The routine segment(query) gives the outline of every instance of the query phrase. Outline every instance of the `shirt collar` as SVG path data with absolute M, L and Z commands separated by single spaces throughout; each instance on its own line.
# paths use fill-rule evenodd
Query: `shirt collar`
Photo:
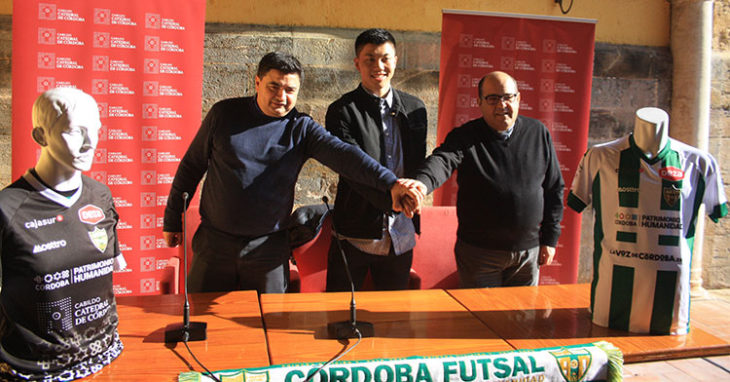
M 364 91 L 364 92 L 373 97 L 379 100 L 381 99 L 385 101 L 388 108 L 392 108 L 393 104 L 393 98 L 394 98 L 393 94 L 392 85 L 390 88 L 387 93 L 384 97 L 380 97 L 372 93 L 361 84 L 360 86 Z

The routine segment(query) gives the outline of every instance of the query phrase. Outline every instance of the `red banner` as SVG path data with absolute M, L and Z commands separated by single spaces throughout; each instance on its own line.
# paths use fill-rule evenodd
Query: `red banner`
M 516 78 L 521 95 L 520 114 L 538 119 L 544 123 L 551 133 L 566 184 L 566 197 L 575 170 L 586 148 L 589 122 L 595 27 L 594 21 L 562 18 L 551 18 L 520 15 L 449 11 L 443 13 L 440 71 L 438 142 L 442 142 L 453 128 L 473 119 L 482 117 L 477 105 L 477 88 L 479 80 L 486 74 L 497 70 L 506 72 Z M 555 262 L 550 266 L 541 268 L 541 284 L 575 283 L 577 279 L 580 231 L 580 215 L 566 210 Z M 457 185 L 453 177 L 434 193 L 434 205 L 455 205 Z
M 154 294 L 169 291 L 173 275 L 166 261 L 177 254 L 177 249 L 166 249 L 161 232 L 163 212 L 170 186 L 179 162 L 200 123 L 201 107 L 205 0 L 175 0 L 15 0 L 13 4 L 12 129 L 12 175 L 14 180 L 36 163 L 40 150 L 31 137 L 31 111 L 34 100 L 43 91 L 56 87 L 76 87 L 92 95 L 99 104 L 102 126 L 93 167 L 87 175 L 110 186 L 120 218 L 118 232 L 121 249 L 128 263 L 128 270 L 115 274 L 115 294 Z

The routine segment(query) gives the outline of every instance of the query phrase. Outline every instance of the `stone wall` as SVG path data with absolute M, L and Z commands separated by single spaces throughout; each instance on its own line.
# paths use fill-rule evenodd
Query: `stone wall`
M 214 102 L 223 98 L 252 93 L 256 65 L 262 55 L 271 50 L 289 51 L 296 55 L 305 67 L 304 79 L 297 108 L 323 122 L 327 105 L 345 92 L 356 87 L 360 79 L 352 61 L 354 54 L 354 39 L 361 30 L 293 27 L 277 27 L 223 24 L 207 24 L 206 28 L 202 109 L 205 114 Z M 671 56 L 668 47 L 647 47 L 597 43 L 594 68 L 589 145 L 610 140 L 625 135 L 632 130 L 635 109 L 646 106 L 656 106 L 669 110 L 671 95 Z M 396 32 L 399 60 L 393 86 L 420 97 L 427 104 L 429 119 L 429 152 L 435 147 L 438 94 L 440 39 L 439 33 Z M 11 18 L 0 18 L 0 187 L 10 181 L 10 35 Z M 337 176 L 317 162 L 311 161 L 305 165 L 297 184 L 295 204 L 299 205 L 319 203 L 323 194 L 334 198 Z M 714 106 L 713 113 L 715 124 L 723 127 L 713 129 L 713 152 L 721 161 L 730 154 L 721 141 L 730 131 L 730 88 L 725 81 L 730 74 L 730 61 L 717 61 L 723 65 L 717 74 L 723 106 Z M 715 256 L 727 266 L 727 228 L 714 228 L 705 245 L 714 251 L 712 256 L 707 256 L 706 282 L 709 287 L 730 287 L 730 277 L 723 277 L 720 263 L 712 261 Z M 592 268 L 590 257 L 592 250 L 592 217 L 590 212 L 584 212 L 579 281 L 584 282 L 590 280 Z
M 730 196 L 730 43 L 730 0 L 715 0 L 714 5 L 713 39 L 710 130 L 709 152 L 720 162 L 726 194 Z M 730 218 L 726 217 L 716 224 L 707 219 L 703 256 L 703 273 L 704 287 L 709 289 L 730 287 Z

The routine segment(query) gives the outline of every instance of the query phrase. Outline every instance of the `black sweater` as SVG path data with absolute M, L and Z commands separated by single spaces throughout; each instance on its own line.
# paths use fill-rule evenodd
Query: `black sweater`
M 357 148 L 338 139 L 305 114 L 299 114 L 295 108 L 282 118 L 268 117 L 259 110 L 255 97 L 224 99 L 211 108 L 181 162 L 172 185 L 165 212 L 164 231 L 181 232 L 182 193 L 186 192 L 192 196 L 200 180 L 207 171 L 201 199 L 201 224 L 216 231 L 239 237 L 257 237 L 285 229 L 293 205 L 294 189 L 300 169 L 308 158 L 314 158 L 339 173 L 378 190 L 389 198 L 388 191 L 396 180 L 395 175 Z
M 504 140 L 480 117 L 450 131 L 442 145 L 437 148 L 422 167 L 414 173 L 414 177 L 425 183 L 430 192 L 445 182 L 454 170 L 458 170 L 457 181 L 459 187 L 457 196 L 458 238 L 471 245 L 494 250 L 522 250 L 541 245 L 556 246 L 560 232 L 560 222 L 562 218 L 564 184 L 550 135 L 544 125 L 535 119 L 519 116 L 509 139 Z

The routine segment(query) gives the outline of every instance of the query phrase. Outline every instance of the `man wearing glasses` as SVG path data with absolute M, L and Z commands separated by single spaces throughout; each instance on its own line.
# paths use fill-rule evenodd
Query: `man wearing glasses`
M 491 72 L 481 79 L 478 90 L 479 98 L 478 103 L 482 116 L 454 129 L 412 177 L 424 183 L 419 189 L 430 192 L 441 185 L 457 170 L 458 195 L 457 200 L 458 227 L 455 254 L 462 288 L 537 285 L 540 265 L 548 265 L 552 262 L 560 232 L 564 183 L 549 132 L 539 120 L 518 115 L 520 99 L 516 81 L 505 72 Z

